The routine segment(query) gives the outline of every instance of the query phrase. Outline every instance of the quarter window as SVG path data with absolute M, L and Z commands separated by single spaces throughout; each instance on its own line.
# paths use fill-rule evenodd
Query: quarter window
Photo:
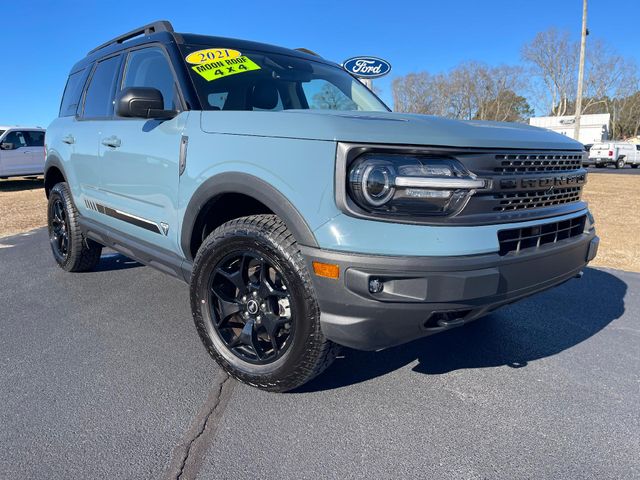
M 113 115 L 115 85 L 116 85 L 120 60 L 120 56 L 115 56 L 102 61 L 97 64 L 86 93 L 83 116 L 88 118 L 103 117 L 109 117 Z
M 87 68 L 70 75 L 67 82 L 64 92 L 60 108 L 59 115 L 61 117 L 76 115 L 78 106 L 86 80 L 86 76 Z
M 170 66 L 166 57 L 161 49 L 156 47 L 151 47 L 133 51 L 129 54 L 125 76 L 123 83 L 122 88 L 131 87 L 146 87 L 155 88 L 161 92 L 164 100 L 164 108 L 167 110 L 178 110 L 179 104 L 177 94 L 176 83 Z

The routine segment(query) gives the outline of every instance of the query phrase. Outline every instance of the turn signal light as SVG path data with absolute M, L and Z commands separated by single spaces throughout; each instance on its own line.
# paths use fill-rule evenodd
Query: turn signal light
M 314 271 L 317 276 L 329 278 L 334 279 L 339 279 L 339 266 L 334 264 L 330 264 L 313 261 L 313 267 Z

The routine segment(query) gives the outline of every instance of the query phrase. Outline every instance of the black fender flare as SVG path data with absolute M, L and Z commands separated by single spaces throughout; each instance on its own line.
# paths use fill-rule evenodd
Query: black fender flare
M 282 219 L 292 233 L 299 244 L 312 247 L 318 247 L 315 236 L 302 215 L 281 192 L 270 184 L 259 178 L 249 174 L 237 172 L 228 172 L 216 175 L 203 182 L 193 194 L 186 209 L 182 224 L 180 244 L 184 254 L 188 260 L 193 260 L 191 253 L 191 237 L 196 221 L 201 210 L 208 201 L 217 196 L 227 193 L 237 193 L 247 195 L 262 203 Z
M 61 173 L 64 179 L 68 179 L 67 175 L 64 168 L 62 160 L 58 156 L 54 154 L 48 154 L 45 162 L 44 169 L 44 175 L 45 189 L 46 187 L 48 174 L 50 170 L 54 167 L 58 169 Z M 48 193 L 46 191 L 47 195 L 48 197 Z

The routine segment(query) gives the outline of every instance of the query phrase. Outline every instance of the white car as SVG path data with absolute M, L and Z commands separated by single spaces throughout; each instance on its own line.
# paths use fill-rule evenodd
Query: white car
M 618 168 L 622 168 L 627 164 L 636 169 L 640 164 L 640 144 L 635 144 L 627 142 L 611 142 L 609 143 L 594 144 L 590 149 L 588 159 L 585 163 L 587 165 L 594 165 L 599 168 L 609 165 L 614 165 Z
M 6 127 L 0 126 L 0 178 L 20 176 L 29 176 L 42 175 L 44 171 L 45 152 L 44 147 L 45 130 L 41 128 L 13 127 Z

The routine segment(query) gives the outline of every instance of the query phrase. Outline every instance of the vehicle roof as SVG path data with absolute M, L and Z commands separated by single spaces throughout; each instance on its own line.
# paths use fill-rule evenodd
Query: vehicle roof
M 0 125 L 0 130 L 10 130 L 14 129 L 27 130 L 42 130 L 44 131 L 45 129 L 41 127 L 24 126 L 18 125 L 6 126 Z
M 201 45 L 210 47 L 227 48 L 242 51 L 256 51 L 288 55 L 336 66 L 336 64 L 321 57 L 300 51 L 268 44 L 246 40 L 188 33 L 182 33 L 162 31 L 147 35 L 143 35 L 124 41 L 110 44 L 91 51 L 86 57 L 75 64 L 71 72 L 79 70 L 99 59 L 129 48 L 155 42 L 167 44 L 172 43 Z

